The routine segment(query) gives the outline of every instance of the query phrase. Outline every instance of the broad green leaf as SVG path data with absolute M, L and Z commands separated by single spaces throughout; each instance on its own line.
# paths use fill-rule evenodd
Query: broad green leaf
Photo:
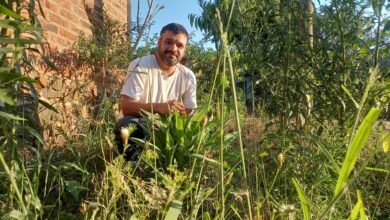
M 211 220 L 212 219 L 210 213 L 206 211 L 207 212 L 203 213 L 203 217 L 202 215 L 203 219 L 207 220 Z
M 374 10 L 375 15 L 379 17 L 380 16 L 381 16 L 382 7 L 383 7 L 385 0 L 371 0 L 372 6 Z
M 382 138 L 383 144 L 383 149 L 385 153 L 388 152 L 390 144 L 390 134 L 389 132 L 384 134 L 383 134 Z
M 78 201 L 80 192 L 86 188 L 82 186 L 81 185 L 79 182 L 73 180 L 71 181 L 65 181 L 65 185 L 66 189 L 72 196 L 76 201 Z
M 12 210 L 12 211 L 8 213 L 1 217 L 3 218 L 0 219 L 15 219 L 17 220 L 22 219 L 26 219 L 27 216 L 18 210 Z
M 204 118 L 208 111 L 208 109 L 207 108 L 203 108 L 203 109 L 197 111 L 193 117 L 192 120 L 199 123 Z
M 299 197 L 301 203 L 302 209 L 304 216 L 304 220 L 308 220 L 310 219 L 309 210 L 305 196 L 301 188 L 297 179 L 295 178 L 292 179 L 292 180 Z
M 22 19 L 22 17 L 18 14 L 14 12 L 6 7 L 0 4 L 0 14 L 2 14 L 7 15 L 16 19 Z
M 1 111 L 0 112 L 0 117 L 13 120 L 20 120 L 24 121 L 25 119 L 15 115 Z
M 36 33 L 40 33 L 44 30 L 41 28 L 36 26 L 30 25 L 26 23 L 21 23 L 23 22 L 12 20 L 6 19 L 0 21 L 0 27 L 2 27 L 14 30 L 19 30 L 22 32 L 29 32 L 35 36 L 37 36 Z
M 4 54 L 10 53 L 14 51 L 13 48 L 0 48 L 0 56 Z
M 358 157 L 359 157 L 361 151 L 368 137 L 375 122 L 381 113 L 381 109 L 371 108 L 371 109 L 360 125 L 349 147 L 341 169 L 335 189 L 334 193 L 334 197 L 337 197 L 344 187 L 348 180 L 350 174 Z
M 37 139 L 41 144 L 45 145 L 45 142 L 41 134 L 34 129 L 30 127 L 26 126 L 23 127 L 29 132 L 27 133 L 29 133 Z
M 171 204 L 166 216 L 165 217 L 164 219 L 167 220 L 174 220 L 178 219 L 179 216 L 182 208 L 182 202 L 177 200 L 173 200 Z
M 34 83 L 37 81 L 29 77 L 17 75 L 18 74 L 9 73 L 7 74 L 0 74 L 0 81 L 8 83 L 14 81 L 21 81 L 29 83 Z
M 8 96 L 8 94 L 9 90 L 5 89 L 0 89 L 0 101 L 6 103 L 10 105 L 15 105 L 15 101 L 12 97 Z
M 184 145 L 184 117 L 182 117 L 177 111 L 175 114 L 174 120 L 175 118 L 175 134 L 176 136 L 179 140 L 180 146 L 183 147 Z
M 12 67 L 0 67 L 0 74 L 1 74 L 0 76 L 3 75 L 3 76 L 7 74 L 12 74 L 10 73 L 14 68 Z M 13 50 L 10 48 L 0 48 L 3 49 L 9 49 Z M 4 77 L 0 77 L 0 80 L 2 78 Z

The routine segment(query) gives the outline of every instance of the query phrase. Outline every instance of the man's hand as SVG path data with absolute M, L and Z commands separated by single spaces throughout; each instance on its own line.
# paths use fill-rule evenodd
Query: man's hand
M 186 110 L 185 106 L 181 103 L 177 101 L 173 101 L 175 100 L 171 101 L 170 101 L 166 103 L 167 105 L 167 114 L 171 113 L 177 110 L 178 111 L 182 114 L 186 114 Z
M 168 115 L 172 113 L 177 110 L 181 113 L 179 114 L 185 114 L 189 115 L 192 111 L 193 110 L 187 108 L 180 102 L 173 100 L 166 103 L 152 103 L 154 104 L 146 103 L 142 103 L 137 101 L 133 98 L 123 95 L 122 96 L 122 111 L 124 115 L 130 115 L 134 116 L 139 117 L 141 109 L 145 110 L 146 111 L 152 112 L 152 108 L 154 113 L 159 113 L 164 115 Z

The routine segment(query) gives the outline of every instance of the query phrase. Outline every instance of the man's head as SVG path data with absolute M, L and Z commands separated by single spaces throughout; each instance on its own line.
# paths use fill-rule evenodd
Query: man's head
M 157 50 L 158 55 L 164 63 L 164 64 L 169 66 L 173 66 L 180 62 L 184 55 L 186 47 L 188 40 L 188 33 L 185 28 L 181 25 L 176 23 L 170 23 L 162 28 L 158 42 L 158 52 Z

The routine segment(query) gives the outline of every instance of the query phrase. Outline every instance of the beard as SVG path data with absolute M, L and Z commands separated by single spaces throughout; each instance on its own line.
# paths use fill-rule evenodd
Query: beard
M 174 66 L 178 63 L 179 63 L 181 59 L 180 58 L 179 54 L 173 52 L 168 50 L 163 51 L 159 49 L 158 52 L 159 55 L 162 60 L 166 65 L 170 66 Z

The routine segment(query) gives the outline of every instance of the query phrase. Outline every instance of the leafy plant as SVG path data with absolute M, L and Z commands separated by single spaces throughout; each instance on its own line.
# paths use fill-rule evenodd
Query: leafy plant
M 1 187 L 6 187 L 8 195 L 7 203 L 8 205 L 3 214 L 8 218 L 23 219 L 35 219 L 42 215 L 43 211 L 41 201 L 38 196 L 39 184 L 41 172 L 41 159 L 39 150 L 30 149 L 35 141 L 29 141 L 29 136 L 37 140 L 39 145 L 44 143 L 36 125 L 31 119 L 35 115 L 26 113 L 37 108 L 39 102 L 52 109 L 52 107 L 40 99 L 34 85 L 36 81 L 28 76 L 29 74 L 37 71 L 34 66 L 30 63 L 29 57 L 33 56 L 37 56 L 43 59 L 48 65 L 52 65 L 50 61 L 45 58 L 45 45 L 42 39 L 43 31 L 38 21 L 37 16 L 34 11 L 36 7 L 40 8 L 40 1 L 29 1 L 28 3 L 21 1 L 0 1 L 0 10 L 3 17 L 0 23 L 0 42 L 1 46 L 0 51 L 0 113 L 1 135 L 0 158 L 1 166 L 9 180 Z M 27 167 L 27 159 L 25 155 L 35 158 L 37 167 Z M 32 109 L 28 109 L 26 103 L 30 103 Z M 22 17 L 23 12 L 28 14 Z

